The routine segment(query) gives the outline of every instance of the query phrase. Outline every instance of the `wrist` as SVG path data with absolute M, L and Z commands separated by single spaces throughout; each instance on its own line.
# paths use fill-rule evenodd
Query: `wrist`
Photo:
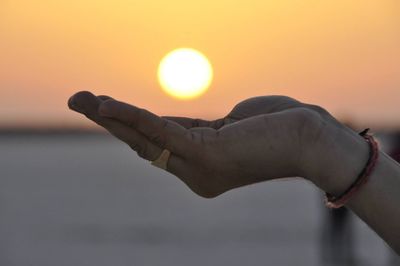
M 309 179 L 317 186 L 327 193 L 334 195 L 340 195 L 353 184 L 364 167 L 368 160 L 369 154 L 369 146 L 363 137 L 360 136 L 355 132 L 346 127 L 340 125 L 333 127 L 326 131 L 321 140 L 313 149 L 313 159 L 315 163 L 309 172 Z

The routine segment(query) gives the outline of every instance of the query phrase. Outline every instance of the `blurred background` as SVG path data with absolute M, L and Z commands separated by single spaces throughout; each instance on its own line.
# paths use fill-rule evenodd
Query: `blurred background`
M 323 106 L 339 119 L 356 130 L 371 127 L 386 152 L 400 160 L 400 48 L 400 2 L 395 0 L 333 1 L 290 0 L 236 1 L 177 1 L 140 1 L 128 0 L 100 1 L 0 0 L 0 265 L 12 266 L 81 265 L 247 265 L 400 265 L 398 259 L 370 229 L 345 209 L 333 212 L 323 208 L 323 193 L 304 180 L 276 181 L 238 189 L 211 200 L 202 199 L 193 194 L 176 178 L 153 167 L 141 160 L 128 148 L 79 115 L 68 110 L 66 103 L 70 95 L 79 90 L 89 90 L 96 94 L 105 94 L 151 110 L 157 114 L 215 118 L 223 116 L 239 101 L 253 96 L 280 94 Z M 200 50 L 208 57 L 214 69 L 214 79 L 209 90 L 202 96 L 190 101 L 180 101 L 165 95 L 157 81 L 157 68 L 162 56 L 178 47 L 190 47 Z

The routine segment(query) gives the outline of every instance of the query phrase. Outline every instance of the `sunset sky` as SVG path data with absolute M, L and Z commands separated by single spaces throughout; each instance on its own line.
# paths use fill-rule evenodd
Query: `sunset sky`
M 92 124 L 80 116 L 68 110 L 66 104 L 68 97 L 76 91 L 89 90 L 97 94 L 106 94 L 148 109 L 160 115 L 176 115 L 212 118 L 224 115 L 240 100 L 257 95 L 282 94 L 324 106 L 339 117 L 356 119 L 363 123 L 400 124 L 400 0 L 337 0 L 333 1 L 301 0 L 235 0 L 169 1 L 75 0 L 0 0 L 0 126 L 86 126 Z M 208 57 L 214 69 L 214 79 L 208 92 L 201 97 L 190 101 L 183 101 L 172 98 L 162 91 L 157 79 L 157 66 L 165 54 L 179 47 L 196 48 Z

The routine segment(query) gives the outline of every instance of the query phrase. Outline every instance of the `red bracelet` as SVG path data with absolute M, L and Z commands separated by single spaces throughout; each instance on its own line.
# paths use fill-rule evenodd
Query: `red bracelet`
M 368 143 L 370 148 L 369 157 L 366 165 L 359 175 L 354 183 L 342 194 L 336 197 L 326 192 L 326 197 L 325 202 L 327 207 L 335 209 L 339 208 L 346 204 L 349 199 L 360 190 L 361 187 L 367 183 L 368 179 L 375 167 L 378 157 L 379 152 L 378 149 L 378 145 L 373 136 L 368 134 L 369 128 L 359 133 Z

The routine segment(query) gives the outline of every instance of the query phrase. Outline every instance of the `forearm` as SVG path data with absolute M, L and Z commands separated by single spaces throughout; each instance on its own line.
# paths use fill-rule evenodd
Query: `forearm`
M 400 165 L 383 152 L 380 152 L 377 163 L 366 184 L 362 186 L 358 192 L 350 199 L 346 206 L 354 212 L 391 246 L 400 255 Z M 345 191 L 355 180 L 364 167 L 368 159 L 369 149 L 368 145 L 364 139 L 358 135 L 351 132 L 347 131 L 333 135 L 329 138 L 324 146 L 327 156 L 322 156 L 321 167 L 319 172 L 320 178 L 316 184 L 323 190 L 334 195 L 339 195 Z
M 376 232 L 400 255 L 400 165 L 389 157 L 385 153 L 381 152 L 375 169 L 369 179 L 368 183 L 360 189 L 360 191 L 349 201 L 348 206 L 351 209 Z

